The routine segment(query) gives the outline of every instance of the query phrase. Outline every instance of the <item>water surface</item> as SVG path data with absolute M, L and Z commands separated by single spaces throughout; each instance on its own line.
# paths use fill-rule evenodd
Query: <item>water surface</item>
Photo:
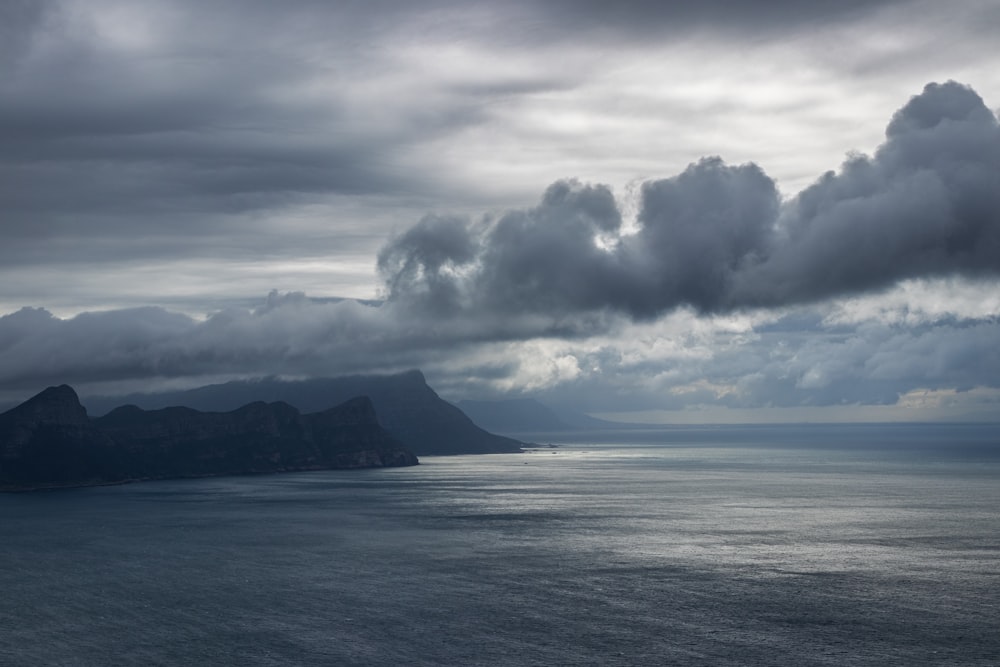
M 615 434 L 612 442 L 580 442 L 514 455 L 428 457 L 416 468 L 187 480 L 0 496 L 0 664 L 7 665 L 552 665 L 999 665 L 1000 653 L 1000 464 L 995 431 L 863 429 L 844 433 L 813 430 L 678 430 L 665 436 Z

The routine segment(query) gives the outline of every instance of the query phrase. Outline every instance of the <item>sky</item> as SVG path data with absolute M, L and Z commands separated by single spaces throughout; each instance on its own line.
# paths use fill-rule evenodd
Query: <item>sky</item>
M 736 1 L 671 2 L 511 1 L 0 0 L 0 403 L 21 400 L 51 384 L 71 383 L 84 397 L 193 386 L 249 376 L 309 377 L 419 369 L 448 400 L 531 397 L 613 419 L 670 423 L 995 419 L 1000 412 L 1000 78 L 995 40 L 1000 30 L 1000 1 Z

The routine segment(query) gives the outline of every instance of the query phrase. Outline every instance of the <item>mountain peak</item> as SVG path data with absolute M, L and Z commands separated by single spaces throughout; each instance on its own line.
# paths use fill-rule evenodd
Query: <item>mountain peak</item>
M 55 386 L 50 386 L 18 406 L 3 414 L 20 422 L 73 424 L 78 425 L 85 425 L 89 423 L 86 409 L 81 404 L 77 394 L 73 388 L 66 384 Z
M 422 384 L 426 384 L 426 379 L 424 375 L 421 370 L 417 369 L 412 369 L 403 372 L 399 374 L 400 377 L 409 380 Z
M 78 396 L 74 389 L 69 384 L 62 384 L 55 386 L 50 386 L 40 392 L 30 399 L 28 399 L 28 402 L 39 400 L 48 401 L 62 401 L 79 402 Z

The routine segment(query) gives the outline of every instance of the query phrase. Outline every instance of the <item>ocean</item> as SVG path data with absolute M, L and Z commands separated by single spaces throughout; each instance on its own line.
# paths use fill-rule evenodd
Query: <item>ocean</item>
M 423 458 L 420 467 L 164 481 L 94 488 L 0 495 L 0 666 L 219 665 L 903 665 L 1000 666 L 1000 427 L 987 425 L 862 425 L 858 426 L 700 427 L 590 434 L 537 434 L 537 442 L 558 444 L 518 454 Z

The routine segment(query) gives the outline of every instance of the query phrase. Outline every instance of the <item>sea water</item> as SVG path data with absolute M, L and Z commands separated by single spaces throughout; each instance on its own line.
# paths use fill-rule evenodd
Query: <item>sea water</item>
M 855 427 L 730 427 L 562 436 L 559 446 L 506 455 L 426 457 L 419 467 L 170 481 L 50 492 L 0 495 L 0 665 L 1000 665 L 1000 431 L 994 426 L 863 426 Z

